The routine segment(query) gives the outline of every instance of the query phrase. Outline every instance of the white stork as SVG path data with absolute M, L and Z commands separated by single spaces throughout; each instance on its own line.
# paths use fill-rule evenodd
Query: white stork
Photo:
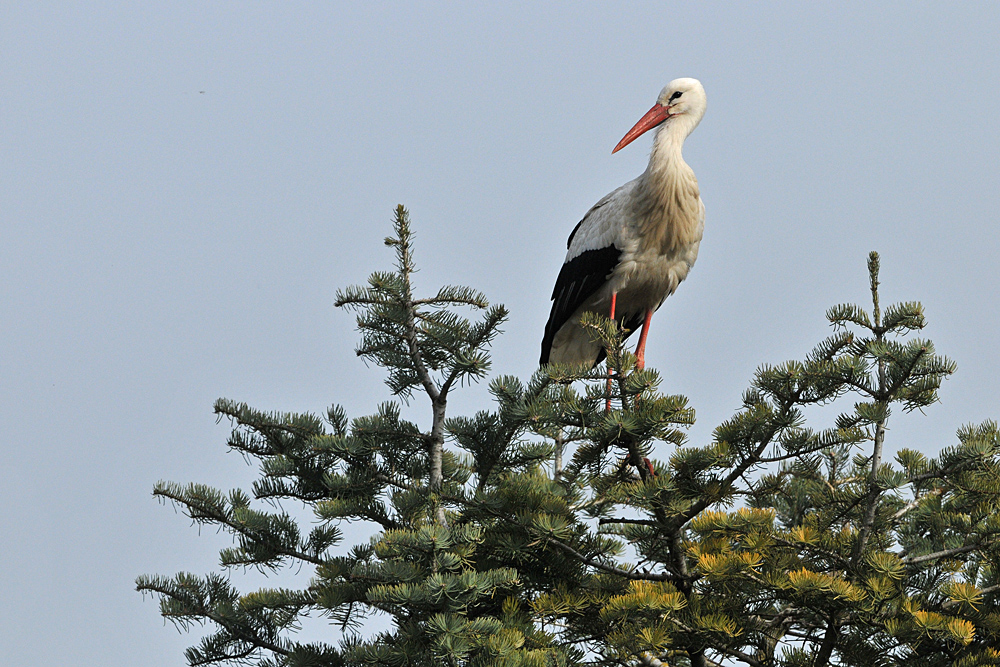
M 682 158 L 682 143 L 701 121 L 706 108 L 706 96 L 700 81 L 684 77 L 670 82 L 660 93 L 656 104 L 643 116 L 611 152 L 616 152 L 644 133 L 658 126 L 646 172 L 602 198 L 575 227 L 567 242 L 568 252 L 553 291 L 551 311 L 542 342 L 540 363 L 597 364 L 605 357 L 605 351 L 579 323 L 582 314 L 589 311 L 610 314 L 630 335 L 641 323 L 642 329 L 636 353 L 639 368 L 644 367 L 644 350 L 652 314 L 686 277 L 696 259 L 704 228 L 704 209 L 695 175 Z

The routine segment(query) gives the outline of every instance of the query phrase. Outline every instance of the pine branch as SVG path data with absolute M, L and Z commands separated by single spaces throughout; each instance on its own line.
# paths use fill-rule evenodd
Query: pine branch
M 598 570 L 628 579 L 640 581 L 676 581 L 676 576 L 664 574 L 660 575 L 651 573 L 638 573 L 603 564 L 588 557 L 569 546 L 553 538 L 547 536 L 543 538 L 547 544 L 551 544 L 585 564 Z
M 870 467 L 867 496 L 865 502 L 864 514 L 852 557 L 852 566 L 856 567 L 863 553 L 874 523 L 877 505 L 881 492 L 878 481 L 878 474 L 881 462 L 885 433 L 885 416 L 877 422 Z M 881 329 L 881 317 L 878 288 L 879 257 L 877 253 L 871 252 L 868 261 L 873 303 L 874 327 L 876 331 L 876 340 L 881 343 L 885 334 Z M 878 371 L 879 401 L 886 410 L 888 401 L 893 397 L 894 393 L 886 389 L 886 364 L 881 357 L 878 361 Z
M 809 544 L 790 542 L 782 538 L 773 535 L 769 537 L 777 544 L 797 551 L 802 550 L 830 560 L 836 563 L 845 570 L 850 567 L 850 561 L 835 552 Z
M 651 526 L 659 526 L 662 524 L 657 521 L 638 519 L 619 518 L 601 518 L 599 521 L 599 525 L 615 524 L 627 524 Z
M 190 595 L 181 597 L 174 587 L 159 579 L 140 578 L 137 587 L 139 591 L 157 593 L 165 598 L 174 600 L 185 607 L 184 615 L 207 619 L 215 623 L 226 631 L 232 638 L 249 644 L 253 649 L 242 653 L 249 655 L 258 650 L 264 649 L 280 655 L 287 656 L 291 655 L 291 651 L 284 647 L 261 637 L 246 624 L 233 621 L 206 605 L 193 599 Z M 201 664 L 208 664 L 231 659 L 229 655 L 217 656 L 206 655 Z
M 824 667 L 829 664 L 829 661 L 836 646 L 839 633 L 839 615 L 835 613 L 830 616 L 827 622 L 823 638 L 812 662 L 812 667 Z
M 878 482 L 878 472 L 881 461 L 885 430 L 885 420 L 880 420 L 877 425 L 870 466 L 871 470 L 868 482 L 868 490 L 865 502 L 865 513 L 861 525 L 852 558 L 852 565 L 856 567 L 862 555 L 875 520 L 875 515 L 878 508 L 878 501 L 882 491 Z
M 232 532 L 242 536 L 251 541 L 265 546 L 276 554 L 298 559 L 318 566 L 323 565 L 326 561 L 320 558 L 277 543 L 256 531 L 248 529 L 246 525 L 233 519 L 229 513 L 220 510 L 218 506 L 202 501 L 189 493 L 177 493 L 171 485 L 160 485 L 154 490 L 154 496 L 165 498 L 185 507 L 189 510 L 191 518 L 200 521 L 210 521 L 227 527 Z
M 985 546 L 978 543 L 975 543 L 956 548 L 941 550 L 933 553 L 916 556 L 909 556 L 902 558 L 902 562 L 907 565 L 914 565 L 929 561 L 939 560 L 975 551 Z
M 771 421 L 766 431 L 758 440 L 758 446 L 736 466 L 732 470 L 720 483 L 721 488 L 728 489 L 751 468 L 759 463 L 763 453 L 783 426 L 781 416 L 785 416 L 794 404 L 798 396 L 796 392 L 795 399 L 787 401 L 780 406 L 779 417 Z M 715 499 L 702 498 L 691 505 L 689 509 L 679 514 L 678 518 L 674 520 L 675 530 L 686 524 L 712 504 Z
M 940 495 L 943 491 L 943 489 L 935 489 L 916 497 L 893 515 L 892 515 L 891 519 L 895 522 L 902 518 L 908 513 L 920 505 L 923 501 Z

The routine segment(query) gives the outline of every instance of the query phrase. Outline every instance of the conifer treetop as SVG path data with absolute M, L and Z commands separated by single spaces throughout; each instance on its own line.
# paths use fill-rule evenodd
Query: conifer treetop
M 260 411 L 235 401 L 218 400 L 214 410 L 234 423 L 228 446 L 260 465 L 260 477 L 248 491 L 159 482 L 153 496 L 178 506 L 196 523 L 218 527 L 234 538 L 219 560 L 230 575 L 250 566 L 266 573 L 289 568 L 301 575 L 301 587 L 239 592 L 228 575 L 140 576 L 136 588 L 159 598 L 161 614 L 183 629 L 206 624 L 212 631 L 186 654 L 190 664 L 524 667 L 562 666 L 801 667 L 898 665 L 931 667 L 1000 665 L 1000 432 L 994 421 L 960 428 L 956 443 L 931 456 L 893 438 L 887 422 L 929 411 L 954 364 L 918 335 L 927 322 L 919 302 L 881 305 L 878 254 L 868 256 L 871 308 L 844 303 L 826 312 L 834 331 L 802 359 L 759 366 L 736 413 L 717 427 L 707 442 L 690 442 L 687 432 L 696 415 L 685 397 L 661 392 L 663 380 L 654 369 L 638 369 L 616 322 L 591 314 L 582 322 L 607 349 L 607 368 L 545 367 L 526 380 L 500 375 L 489 384 L 494 404 L 469 417 L 447 415 L 447 397 L 490 373 L 489 349 L 507 313 L 467 287 L 445 287 L 429 298 L 415 297 L 412 237 L 407 211 L 399 206 L 387 245 L 395 251 L 396 268 L 338 293 L 337 304 L 356 310 L 361 340 L 356 353 L 385 371 L 391 395 L 371 415 L 351 418 L 336 404 L 324 416 Z M 431 426 L 428 431 L 402 417 L 399 402 L 426 394 Z M 329 621 L 329 641 L 304 641 L 295 633 L 306 616 Z M 805 415 L 814 404 L 836 406 L 833 423 L 810 425 Z M 280 508 L 283 500 L 296 500 L 314 513 L 314 522 L 302 524 Z M 344 522 L 361 522 L 372 529 L 371 539 L 346 545 Z

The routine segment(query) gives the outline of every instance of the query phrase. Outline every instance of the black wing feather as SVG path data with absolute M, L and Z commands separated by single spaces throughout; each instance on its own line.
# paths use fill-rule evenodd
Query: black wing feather
M 541 346 L 540 365 L 548 363 L 554 336 L 580 306 L 606 282 L 619 262 L 621 251 L 613 245 L 604 248 L 584 251 L 563 265 L 558 277 L 551 297 L 553 302 Z

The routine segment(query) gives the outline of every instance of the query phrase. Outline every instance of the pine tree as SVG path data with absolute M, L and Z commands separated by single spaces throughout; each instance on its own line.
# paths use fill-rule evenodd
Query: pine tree
M 489 349 L 507 315 L 471 289 L 446 286 L 433 297 L 416 298 L 412 292 L 413 248 L 407 211 L 399 206 L 388 245 L 395 251 L 396 267 L 338 294 L 338 305 L 356 310 L 361 341 L 356 353 L 385 370 L 392 397 L 372 415 L 350 420 L 339 405 L 316 415 L 267 413 L 221 399 L 214 410 L 235 424 L 229 447 L 260 463 L 260 478 L 249 492 L 160 482 L 153 495 L 181 506 L 194 521 L 231 532 L 235 544 L 220 553 L 223 569 L 299 567 L 311 576 L 300 589 L 263 589 L 241 595 L 222 574 L 139 577 L 137 588 L 159 596 L 161 614 L 183 628 L 208 623 L 215 631 L 186 653 L 190 664 L 422 666 L 710 665 L 1000 665 L 1000 434 L 994 422 L 960 428 L 957 443 L 933 459 L 907 448 L 888 454 L 887 425 L 893 409 L 912 411 L 930 406 L 955 365 L 913 334 L 926 325 L 921 305 L 909 302 L 880 308 L 877 254 L 869 256 L 872 309 L 842 304 L 826 313 L 835 331 L 803 360 L 759 368 L 737 414 L 714 430 L 710 443 L 691 446 L 685 435 L 695 416 L 684 397 L 662 394 L 656 371 L 638 369 L 615 322 L 591 315 L 584 322 L 608 349 L 607 367 L 588 369 L 548 366 L 526 381 L 503 375 L 489 383 L 495 406 L 469 417 L 447 416 L 450 392 L 490 374 Z M 284 512 L 259 509 L 262 503 L 284 499 L 302 501 L 320 522 L 308 531 Z M 330 643 L 297 642 L 295 631 L 305 616 L 324 617 L 331 623 Z M 828 428 L 807 428 L 803 409 L 836 403 L 844 411 Z M 339 523 L 362 520 L 375 527 L 370 542 L 344 546 Z M 426 395 L 430 429 L 402 418 L 399 403 Z M 391 631 L 365 633 L 365 622 L 376 612 L 392 618 Z

